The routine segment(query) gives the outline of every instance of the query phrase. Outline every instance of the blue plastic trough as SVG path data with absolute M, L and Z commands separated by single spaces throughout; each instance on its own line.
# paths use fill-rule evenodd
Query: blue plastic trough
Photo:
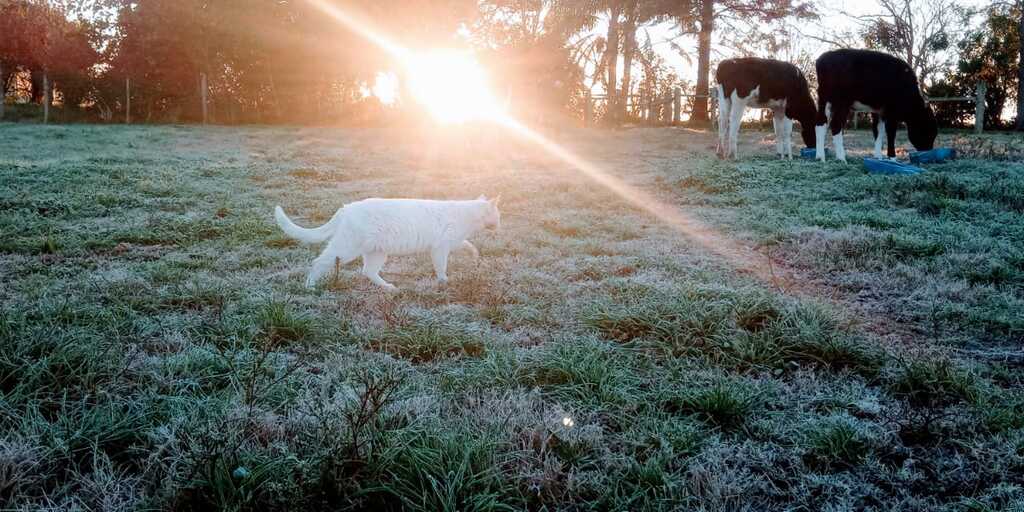
M 952 148 L 936 148 L 928 151 L 911 152 L 909 155 L 911 162 L 916 164 L 941 163 L 947 160 L 952 160 L 956 158 L 956 150 Z
M 863 158 L 863 164 L 869 173 L 889 175 L 914 175 L 923 172 L 921 168 L 911 165 L 892 160 L 886 160 L 870 158 Z

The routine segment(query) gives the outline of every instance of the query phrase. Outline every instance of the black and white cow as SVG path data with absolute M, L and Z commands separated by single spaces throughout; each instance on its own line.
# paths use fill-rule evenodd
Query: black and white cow
M 889 158 L 895 158 L 895 136 L 900 123 L 907 123 L 909 141 L 919 150 L 932 150 L 938 132 L 935 117 L 922 96 L 916 75 L 905 61 L 887 54 L 866 50 L 842 49 L 824 53 L 816 61 L 818 85 L 818 112 L 816 122 L 816 158 L 825 161 L 824 147 L 827 124 L 831 129 L 836 159 L 846 162 L 842 131 L 851 110 L 873 112 L 874 158 L 881 158 L 882 132 L 887 136 Z
M 719 155 L 736 158 L 738 133 L 746 107 L 772 109 L 778 155 L 792 158 L 792 123 L 794 119 L 800 122 L 802 138 L 808 147 L 815 147 L 815 136 L 814 125 L 816 112 L 807 81 L 802 72 L 794 65 L 776 60 L 756 58 L 737 58 L 723 61 L 718 66 L 715 74 L 719 104 Z

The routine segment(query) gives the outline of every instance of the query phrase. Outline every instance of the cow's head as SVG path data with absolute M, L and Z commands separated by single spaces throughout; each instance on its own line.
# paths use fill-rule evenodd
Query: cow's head
M 934 143 L 938 133 L 938 126 L 934 114 L 929 106 L 924 105 L 923 109 L 913 118 L 907 121 L 908 137 L 913 146 L 920 151 L 926 151 L 934 148 Z

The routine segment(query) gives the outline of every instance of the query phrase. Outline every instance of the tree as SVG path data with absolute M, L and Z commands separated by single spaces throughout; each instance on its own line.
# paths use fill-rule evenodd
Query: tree
M 1014 128 L 1019 131 L 1024 131 L 1024 0 L 1018 0 L 1012 4 L 1004 5 L 1016 11 L 1018 44 L 1017 53 L 1017 89 L 1016 96 L 1017 104 L 1015 125 Z
M 853 17 L 861 26 L 861 34 L 867 47 L 887 51 L 904 59 L 916 73 L 922 86 L 931 85 L 935 76 L 951 68 L 954 62 L 953 55 L 949 51 L 966 28 L 971 13 L 955 0 L 879 0 L 880 13 Z
M 59 87 L 65 106 L 74 107 L 86 96 L 91 86 L 91 71 L 100 58 L 94 47 L 96 32 L 92 24 L 82 20 L 70 21 L 64 4 L 24 0 L 0 0 L 0 34 L 5 34 L 0 40 L 0 67 L 4 71 L 0 77 L 5 92 L 15 72 L 29 72 L 33 86 L 32 95 L 34 100 L 49 103 L 52 98 L 53 87 Z M 46 91 L 42 90 L 44 81 L 50 84 Z
M 986 127 L 995 128 L 1002 124 L 1001 115 L 1009 99 L 1017 93 L 1019 111 L 1020 62 L 1019 51 L 1021 43 L 1020 7 L 1008 4 L 993 4 L 986 9 L 984 21 L 979 28 L 968 33 L 959 44 L 959 61 L 956 66 L 956 71 L 944 80 L 938 82 L 928 89 L 928 94 L 935 96 L 974 96 L 977 83 L 983 81 L 988 84 L 986 95 L 986 115 L 983 121 Z M 955 103 L 943 103 L 936 105 L 937 116 L 941 122 L 960 125 L 973 116 L 973 106 Z
M 618 97 L 622 100 L 616 105 L 618 109 L 615 113 L 617 119 L 624 117 L 631 89 L 633 62 L 637 56 L 638 48 L 637 33 L 638 29 L 655 22 L 661 21 L 674 17 L 684 16 L 688 9 L 688 2 L 657 0 L 626 0 L 623 5 L 623 18 L 619 25 L 623 60 L 621 87 Z
M 710 94 L 711 51 L 716 31 L 720 33 L 724 27 L 729 38 L 738 41 L 742 39 L 749 41 L 759 37 L 775 45 L 771 29 L 774 23 L 789 17 L 812 18 L 816 15 L 811 6 L 798 0 L 771 0 L 765 1 L 743 0 L 694 0 L 690 14 L 678 18 L 680 28 L 683 33 L 696 33 L 698 37 L 698 61 L 697 78 L 695 94 L 706 96 Z M 704 122 L 708 121 L 708 98 L 694 100 L 691 121 Z
M 535 122 L 545 120 L 569 107 L 581 107 L 587 90 L 585 68 L 589 65 L 594 72 L 591 76 L 605 73 L 602 66 L 604 38 L 590 34 L 597 22 L 596 12 L 593 5 L 572 0 L 488 0 L 480 3 L 481 12 L 471 30 L 472 43 L 479 49 L 478 54 L 493 80 L 515 114 Z
M 148 118 L 198 118 L 200 104 L 198 81 L 201 72 L 208 77 L 213 109 L 231 120 L 327 121 L 326 111 L 340 114 L 342 108 L 363 99 L 362 87 L 379 70 L 398 67 L 391 54 L 308 2 L 288 2 L 276 0 L 174 0 L 109 0 L 120 11 L 107 52 L 110 103 L 117 101 L 112 94 L 123 87 L 125 77 L 132 80 L 133 104 L 141 104 Z M 475 0 L 335 0 L 329 3 L 360 20 L 360 24 L 380 33 L 398 45 L 413 49 L 451 43 L 461 23 L 471 21 L 476 12 Z

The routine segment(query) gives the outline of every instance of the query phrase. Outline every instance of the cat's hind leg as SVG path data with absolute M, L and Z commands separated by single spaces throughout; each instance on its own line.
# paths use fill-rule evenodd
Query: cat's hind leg
M 444 246 L 433 249 L 431 252 L 432 260 L 438 281 L 443 283 L 448 281 L 446 272 L 448 259 L 450 250 L 447 246 Z
M 382 252 L 370 252 L 362 255 L 363 261 L 363 274 L 375 284 L 390 290 L 396 290 L 395 286 L 385 281 L 379 274 L 387 260 L 387 254 Z

